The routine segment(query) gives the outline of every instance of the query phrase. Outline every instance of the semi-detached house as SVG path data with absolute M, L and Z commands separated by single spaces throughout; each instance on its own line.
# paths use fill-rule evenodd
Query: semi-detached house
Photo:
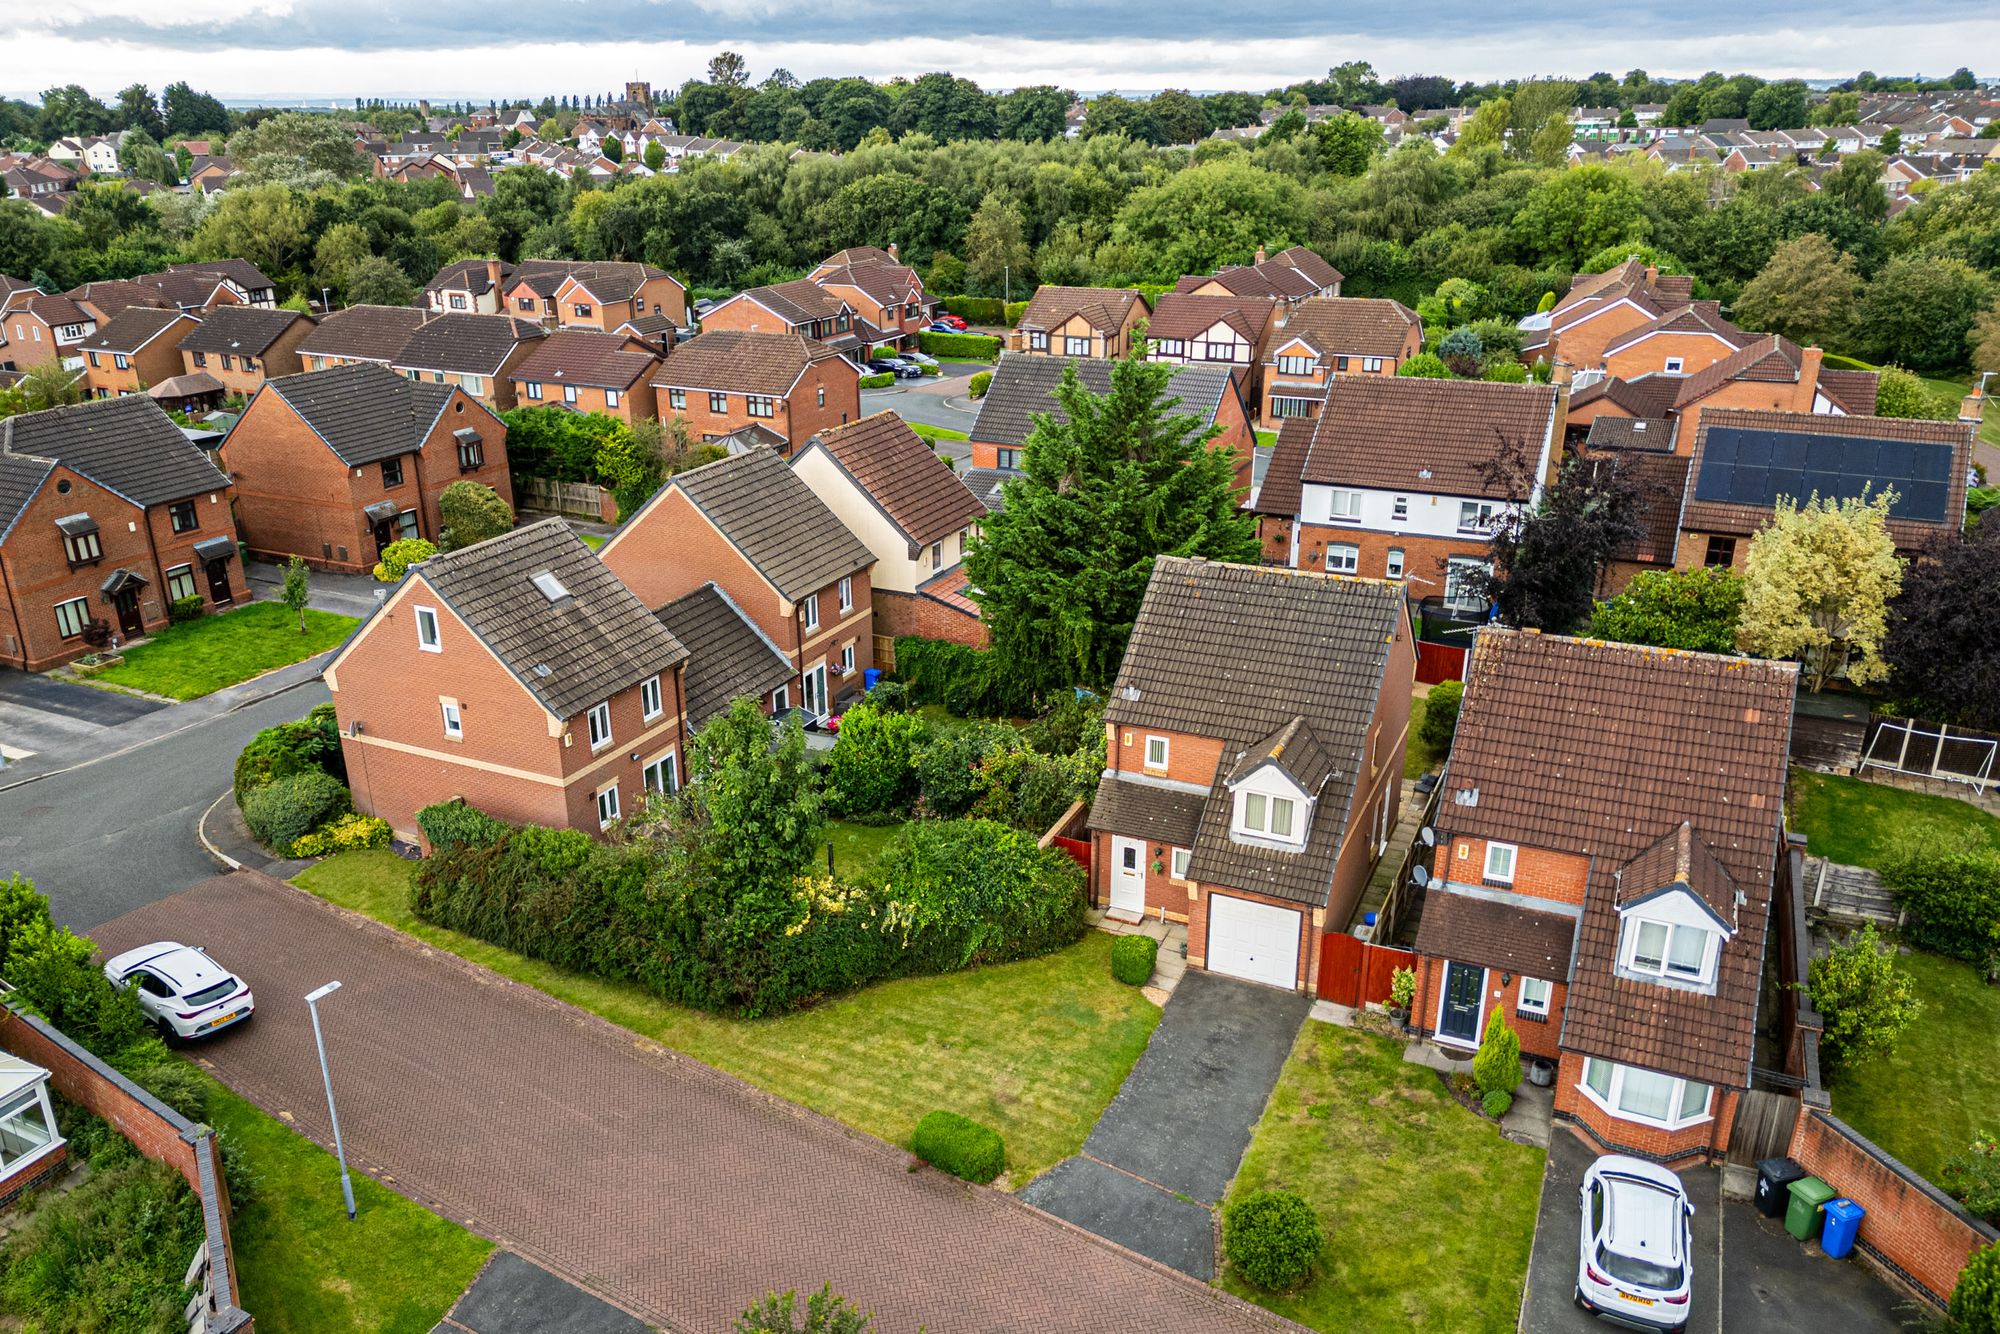
M 603 413 L 630 424 L 656 416 L 655 393 L 651 380 L 661 361 L 645 344 L 636 339 L 589 329 L 561 329 L 551 334 L 510 370 L 516 401 L 524 406 L 560 405 L 579 413 Z
M 539 322 L 500 315 L 444 314 L 418 326 L 392 361 L 393 368 L 415 381 L 456 386 L 499 413 L 517 405 L 511 372 L 547 334 Z
M 121 311 L 84 341 L 85 381 L 90 397 L 105 398 L 139 393 L 182 375 L 183 365 L 178 340 L 197 326 L 194 318 L 175 310 L 136 306 Z
M 369 362 L 386 366 L 393 364 L 416 331 L 431 317 L 420 308 L 371 305 L 355 305 L 327 314 L 297 348 L 306 370 L 314 371 L 357 362 Z
M 652 378 L 660 418 L 681 417 L 693 438 L 744 447 L 769 446 L 788 456 L 818 432 L 859 418 L 859 372 L 853 363 L 816 339 L 793 333 L 712 329 L 673 348 Z

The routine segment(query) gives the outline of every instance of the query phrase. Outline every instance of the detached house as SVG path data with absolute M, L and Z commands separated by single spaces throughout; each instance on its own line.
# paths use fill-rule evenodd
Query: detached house
M 1435 827 L 1436 845 L 1418 937 L 1418 986 L 1410 1022 L 1447 1050 L 1469 1057 L 1498 1009 L 1521 1036 L 1524 1052 L 1557 1061 L 1555 1114 L 1602 1148 L 1667 1161 L 1719 1157 L 1729 1144 L 1738 1098 L 1750 1085 L 1766 939 L 1782 849 L 1788 749 L 1797 667 L 1793 664 L 1488 629 L 1478 634 Z
M 215 308 L 178 342 L 187 374 L 208 373 L 230 394 L 253 395 L 268 379 L 298 373 L 303 367 L 298 348 L 315 327 L 313 318 L 293 311 L 238 305 Z
M 0 420 L 0 660 L 32 672 L 44 670 L 88 652 L 87 634 L 94 622 L 127 642 L 166 626 L 172 601 L 198 595 L 213 609 L 250 596 L 240 565 L 228 480 L 153 402 L 134 394 Z
M 911 346 L 929 321 L 932 303 L 927 299 L 921 278 L 913 269 L 900 263 L 894 242 L 886 251 L 875 247 L 856 247 L 843 250 L 822 261 L 807 278 L 849 306 L 860 320 L 869 343 L 868 352 L 889 351 Z
M 876 556 L 870 584 L 877 633 L 885 636 L 916 635 L 984 646 L 988 636 L 975 603 L 965 596 L 966 579 L 961 568 L 967 535 L 988 510 L 949 464 L 894 412 L 882 411 L 853 423 L 821 431 L 792 460 L 793 470 Z
M 1569 290 L 1548 313 L 1532 315 L 1521 321 L 1524 360 L 1563 361 L 1574 367 L 1594 367 L 1600 364 L 1605 350 L 1614 340 L 1691 303 L 1692 278 L 1682 275 L 1668 275 L 1632 256 L 1620 264 L 1602 273 L 1574 275 Z
M 1654 373 L 1691 375 L 1728 358 L 1759 338 L 1740 329 L 1721 316 L 1717 302 L 1703 300 L 1689 303 L 1616 337 L 1604 346 L 1599 365 L 1606 375 L 1626 379 Z
M 1108 761 L 1090 807 L 1092 899 L 1125 921 L 1151 916 L 1188 923 L 1188 964 L 1291 991 L 1318 988 L 1323 940 L 1346 932 L 1395 824 L 1414 672 L 1413 634 L 1398 584 L 1163 556 L 1157 561 L 1105 714 Z
M 1232 370 L 1247 404 L 1260 402 L 1259 353 L 1281 308 L 1276 298 L 1199 295 L 1171 292 L 1159 296 L 1145 332 L 1146 359 L 1182 365 L 1222 366 Z
M 413 382 L 377 365 L 361 363 L 271 380 L 252 400 L 223 445 L 223 458 L 236 484 L 238 520 L 249 548 L 272 559 L 297 554 L 315 566 L 352 573 L 370 570 L 388 543 L 412 536 L 437 542 L 442 525 L 437 496 L 459 479 L 480 482 L 512 501 L 503 423 L 484 404 L 456 386 Z
M 875 557 L 774 450 L 759 448 L 676 475 L 624 524 L 600 552 L 604 564 L 649 607 L 661 608 L 712 581 L 789 660 L 790 676 L 767 697 L 774 712 L 797 706 L 811 721 L 827 718 L 842 695 L 859 686 L 860 672 L 873 665 L 871 575 Z
M 434 317 L 415 330 L 391 362 L 394 369 L 415 380 L 437 385 L 454 385 L 499 413 L 516 406 L 512 372 L 547 334 L 538 322 L 501 315 L 447 315 Z
M 1337 375 L 1394 376 L 1403 362 L 1422 351 L 1424 336 L 1421 321 L 1413 311 L 1395 300 L 1370 298 L 1314 298 L 1276 315 L 1260 353 L 1263 387 L 1261 420 L 1267 424 L 1289 418 L 1318 416 L 1330 380 Z
M 357 809 L 384 819 L 405 839 L 420 840 L 415 814 L 426 805 L 456 798 L 504 820 L 599 832 L 636 810 L 648 791 L 673 792 L 682 781 L 687 732 L 683 678 L 688 651 L 558 519 L 548 519 L 419 563 L 344 644 L 326 670 Z
M 53 362 L 73 371 L 84 364 L 83 343 L 97 328 L 96 318 L 65 296 L 43 293 L 38 289 L 10 292 L 4 310 L 0 310 L 0 369 L 21 370 Z
M 296 347 L 306 370 L 321 370 L 362 361 L 388 366 L 398 358 L 412 336 L 430 317 L 425 310 L 419 308 L 372 305 L 359 305 L 328 313 Z
M 516 401 L 525 407 L 558 404 L 579 412 L 602 412 L 630 424 L 657 416 L 651 379 L 661 361 L 639 340 L 587 329 L 560 329 L 545 339 L 510 371 Z
M 660 418 L 683 417 L 694 438 L 749 447 L 768 446 L 788 455 L 818 432 L 859 417 L 859 372 L 855 364 L 815 339 L 791 333 L 711 330 L 673 348 L 652 378 Z
M 1008 350 L 1038 355 L 1119 359 L 1128 353 L 1137 328 L 1152 316 L 1151 309 L 1137 290 L 1047 285 L 1037 288 L 1007 339 Z
M 1175 292 L 1201 295 L 1252 296 L 1274 297 L 1289 303 L 1313 297 L 1339 297 L 1343 275 L 1315 252 L 1303 246 L 1293 246 L 1270 257 L 1260 245 L 1251 264 L 1223 268 L 1209 276 L 1184 276 L 1176 282 Z
M 90 397 L 107 398 L 139 393 L 182 375 L 183 363 L 178 340 L 196 327 L 196 320 L 177 311 L 134 306 L 120 312 L 84 341 L 85 379 Z
M 1676 422 L 1678 447 L 1684 455 L 1692 449 L 1704 413 L 1714 409 L 1742 409 L 1840 416 L 1873 416 L 1878 386 L 1879 372 L 1825 368 L 1821 348 L 1803 348 L 1777 334 L 1749 336 L 1742 348 L 1691 373 L 1652 372 L 1630 380 L 1606 378 L 1577 387 L 1570 399 L 1566 428 L 1572 434 L 1584 433 L 1598 420 L 1609 417 L 1640 418 L 1670 417 Z
M 791 334 L 817 342 L 856 362 L 867 359 L 875 345 L 877 331 L 865 323 L 847 300 L 807 279 L 747 289 L 716 304 L 699 318 L 704 336 L 720 331 L 773 334 Z

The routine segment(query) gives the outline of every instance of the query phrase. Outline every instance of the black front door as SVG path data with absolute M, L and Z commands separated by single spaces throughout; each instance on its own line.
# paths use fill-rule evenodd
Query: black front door
M 141 637 L 144 631 L 140 610 L 140 593 L 137 587 L 129 587 L 115 594 L 114 603 L 117 611 L 120 629 L 124 638 L 129 639 Z
M 209 594 L 211 602 L 218 606 L 228 605 L 234 600 L 229 578 L 229 563 L 226 559 L 209 561 L 206 565 L 206 569 L 209 583 Z
M 1438 1030 L 1438 1036 L 1470 1044 L 1477 1043 L 1482 996 L 1484 988 L 1484 968 L 1454 962 L 1447 965 L 1443 1003 Z
M 373 531 L 378 561 L 385 547 L 395 540 L 394 523 L 393 519 L 386 519 L 375 523 Z

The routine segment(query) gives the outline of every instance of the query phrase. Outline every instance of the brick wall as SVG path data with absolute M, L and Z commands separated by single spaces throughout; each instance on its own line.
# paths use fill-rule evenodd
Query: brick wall
M 908 594 L 876 589 L 873 593 L 875 634 L 892 637 L 912 636 L 961 643 L 977 648 L 987 648 L 990 638 L 988 629 L 980 619 L 942 601 L 922 593 Z
M 1582 854 L 1567 854 L 1526 846 L 1517 846 L 1514 880 L 1504 887 L 1523 894 L 1570 904 L 1582 904 L 1591 860 Z M 1487 840 L 1452 836 L 1446 827 L 1431 868 L 1434 875 L 1460 883 L 1477 885 L 1482 883 Z
M 1157 837 L 1136 839 L 1143 844 L 1141 862 L 1145 883 L 1145 911 L 1148 916 L 1164 916 L 1171 921 L 1187 921 L 1196 886 L 1191 882 L 1172 879 L 1171 875 L 1170 844 Z M 1088 837 L 1092 845 L 1090 892 L 1092 904 L 1108 906 L 1115 865 L 1113 843 L 1116 831 L 1091 833 Z M 1160 862 L 1161 870 L 1153 870 L 1154 861 Z
M 355 497 L 357 478 L 274 391 L 254 398 L 224 445 L 221 453 L 234 482 L 238 525 L 253 554 L 278 560 L 295 553 L 316 567 L 359 573 L 373 566 L 375 547 Z M 383 499 L 379 468 L 371 465 L 364 471 L 376 490 L 366 500 Z
M 1600 1149 L 1630 1154 L 1666 1163 L 1696 1157 L 1719 1161 L 1729 1143 L 1738 1095 L 1736 1090 L 1717 1087 L 1712 1094 L 1712 1119 L 1677 1130 L 1665 1130 L 1610 1115 L 1580 1090 L 1584 1057 L 1571 1051 L 1562 1053 L 1555 1084 L 1555 1116 L 1579 1127 Z
M 1314 910 L 1295 902 L 1224 886 L 1197 885 L 1190 888 L 1187 961 L 1191 966 L 1206 967 L 1208 923 L 1214 896 L 1217 892 L 1229 898 L 1242 899 L 1296 911 L 1300 921 L 1298 969 L 1293 982 L 1297 989 L 1311 991 L 1315 983 L 1319 951 L 1318 947 L 1319 929 L 1314 922 Z
M 1668 358 L 1678 358 L 1681 362 L 1678 373 L 1691 375 L 1734 354 L 1738 350 L 1710 334 L 1684 333 L 1655 334 L 1655 335 L 1603 357 L 1602 366 L 1609 376 L 1630 380 L 1646 374 L 1664 373 Z
M 1333 544 L 1357 547 L 1357 576 L 1373 578 L 1389 577 L 1387 558 L 1391 548 L 1403 551 L 1403 576 L 1410 581 L 1413 596 L 1428 596 L 1443 593 L 1446 560 L 1453 555 L 1490 560 L 1490 544 L 1484 537 L 1438 538 L 1403 532 L 1390 533 L 1344 525 L 1328 525 L 1303 522 L 1299 524 L 1298 569 L 1326 570 L 1326 549 Z M 1289 535 L 1276 545 L 1267 537 L 1266 553 L 1282 562 L 1290 560 Z
M 564 398 L 565 383 L 552 381 L 540 382 L 540 397 L 531 397 L 526 387 L 529 382 L 519 377 L 517 368 L 512 386 L 516 401 L 525 406 L 565 404 L 582 413 L 602 413 L 630 425 L 657 416 L 655 391 L 647 378 L 643 377 L 620 392 L 620 402 L 615 406 L 607 405 L 607 392 L 603 387 L 577 384 L 568 385 L 577 392 L 574 401 Z
M 93 397 L 109 397 L 138 392 L 181 374 L 183 370 L 183 357 L 176 344 L 195 325 L 184 318 L 176 321 L 142 348 L 128 354 L 128 366 L 121 371 L 116 364 L 117 353 L 107 350 L 86 354 L 85 379 Z
M 1567 988 L 1561 978 L 1542 979 L 1553 982 L 1549 1014 L 1544 1020 L 1521 1013 L 1518 1007 L 1523 975 L 1488 969 L 1482 1010 L 1488 1017 L 1495 1005 L 1501 1008 L 1510 1027 L 1519 1035 L 1523 1054 L 1556 1060 Z M 1431 1036 L 1435 1031 L 1447 960 L 1421 955 L 1416 965 L 1417 985 L 1409 1023 L 1421 1036 Z

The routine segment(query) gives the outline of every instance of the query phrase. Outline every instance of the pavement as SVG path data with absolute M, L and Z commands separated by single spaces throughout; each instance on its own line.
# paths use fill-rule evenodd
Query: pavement
M 978 417 L 977 405 L 967 398 L 967 382 L 972 374 L 991 366 L 943 361 L 941 376 L 900 382 L 892 389 L 861 391 L 860 410 L 863 417 L 885 410 L 894 411 L 905 420 L 961 432 L 969 432 Z M 967 441 L 935 440 L 938 452 L 956 460 L 963 467 L 970 456 L 970 447 Z
M 512 1252 L 503 1250 L 497 1252 L 431 1334 L 647 1334 L 648 1324 Z
M 1213 1209 L 1226 1193 L 1312 1002 L 1308 997 L 1191 970 L 1179 981 L 1146 1050 L 1086 1141 L 1082 1155 L 1065 1161 L 1024 1188 L 1022 1199 L 1194 1277 L 1208 1280 L 1214 1272 Z
M 309 580 L 309 606 L 314 609 L 363 618 L 372 612 L 389 587 L 368 576 L 313 570 Z M 283 567 L 273 563 L 251 560 L 246 562 L 246 575 L 257 600 L 282 601 Z
M 875 1316 L 877 1333 L 1100 1329 L 1247 1331 L 1298 1327 L 1036 1211 L 1014 1197 L 918 1167 L 908 1153 L 768 1095 L 585 1013 L 252 871 L 213 878 L 102 925 L 94 934 L 108 953 L 164 936 L 198 939 L 244 974 L 261 997 L 257 1019 L 206 1042 L 198 1054 L 223 1082 L 325 1146 L 331 1139 L 303 993 L 332 978 L 344 988 L 321 1012 L 349 1163 L 575 1285 L 665 1328 L 711 1334 L 768 1291 L 834 1289 Z

